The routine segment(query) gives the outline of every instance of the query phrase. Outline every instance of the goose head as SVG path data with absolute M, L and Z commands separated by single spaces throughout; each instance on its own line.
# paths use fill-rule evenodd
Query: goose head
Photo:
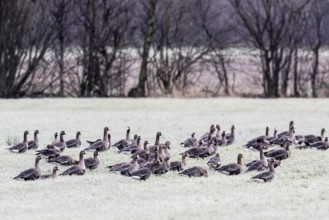
M 100 153 L 96 150 L 93 154 L 94 158 L 98 158 L 97 157 L 99 154 Z
M 108 132 L 109 130 L 109 128 L 108 127 L 104 127 L 104 132 Z
M 170 143 L 171 145 L 170 141 L 166 141 L 165 143 L 165 147 L 169 149 L 170 149 Z
M 81 133 L 79 130 L 76 134 L 77 138 L 78 137 L 82 134 Z
M 156 136 L 159 137 L 163 134 L 161 132 L 157 132 Z
M 37 156 L 36 157 L 36 162 L 38 162 L 43 158 L 39 155 Z
M 53 171 L 54 176 L 58 171 L 59 171 L 61 170 L 57 167 L 59 166 L 54 166 Z
M 34 136 L 35 135 L 39 134 L 39 130 L 35 130 L 34 132 Z
M 60 136 L 66 135 L 65 131 L 61 131 L 60 134 Z
M 54 137 L 56 140 L 58 137 L 58 132 L 55 132 Z

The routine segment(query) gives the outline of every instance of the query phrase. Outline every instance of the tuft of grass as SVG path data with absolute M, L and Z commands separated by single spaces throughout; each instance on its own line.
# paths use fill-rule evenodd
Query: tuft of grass
M 19 143 L 19 137 L 15 136 L 14 136 L 7 135 L 6 140 L 6 144 L 9 146 L 15 145 Z

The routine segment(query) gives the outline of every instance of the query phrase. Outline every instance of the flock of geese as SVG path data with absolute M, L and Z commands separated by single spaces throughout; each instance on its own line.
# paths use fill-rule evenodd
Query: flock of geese
M 321 135 L 295 135 L 294 121 L 290 121 L 288 130 L 278 134 L 278 130 L 274 129 L 273 137 L 269 135 L 269 127 L 266 127 L 265 134 L 250 140 L 244 145 L 245 148 L 259 152 L 259 158 L 245 164 L 242 163 L 243 156 L 241 153 L 237 155 L 237 161 L 235 162 L 223 165 L 219 153 L 219 148 L 231 145 L 235 142 L 235 126 L 232 125 L 230 133 L 221 130 L 219 125 L 211 125 L 209 131 L 197 139 L 194 132 L 188 139 L 181 143 L 184 150 L 180 155 L 182 160 L 174 161 L 170 161 L 171 155 L 170 156 L 171 143 L 168 141 L 162 144 L 160 140 L 162 133 L 157 131 L 154 145 L 152 145 L 146 140 L 142 142 L 141 137 L 137 135 L 131 138 L 129 126 L 127 129 L 125 138 L 111 145 L 111 137 L 108 127 L 104 127 L 102 140 L 88 141 L 89 146 L 79 152 L 79 161 L 63 153 L 66 148 L 78 148 L 82 146 L 80 138 L 81 133 L 77 131 L 75 139 L 64 141 L 65 130 L 55 134 L 53 142 L 47 145 L 46 149 L 38 149 L 39 145 L 38 130 L 35 131 L 33 140 L 28 141 L 28 131 L 24 132 L 23 142 L 8 148 L 10 152 L 17 153 L 23 153 L 29 150 L 35 150 L 36 154 L 35 162 L 35 166 L 20 173 L 13 179 L 18 180 L 31 180 L 55 178 L 58 176 L 70 175 L 84 175 L 87 169 L 93 170 L 98 168 L 100 164 L 99 156 L 99 152 L 104 152 L 112 147 L 117 149 L 119 154 L 126 154 L 131 155 L 131 160 L 108 166 L 109 171 L 138 180 L 146 180 L 153 175 L 161 175 L 171 171 L 178 172 L 179 175 L 191 177 L 208 177 L 207 169 L 200 166 L 187 167 L 186 159 L 189 158 L 203 159 L 209 157 L 207 164 L 209 168 L 221 173 L 229 175 L 240 175 L 244 169 L 247 172 L 260 172 L 256 175 L 251 177 L 252 180 L 260 182 L 269 182 L 273 180 L 275 176 L 275 168 L 281 164 L 281 161 L 289 158 L 291 154 L 290 148 L 291 144 L 295 144 L 297 149 L 303 149 L 314 148 L 320 150 L 327 150 L 329 147 L 328 137 L 324 137 L 325 129 L 321 129 Z M 53 168 L 53 172 L 48 174 L 42 174 L 40 167 L 40 160 L 46 159 L 48 163 L 57 164 Z M 93 152 L 93 157 L 83 158 L 87 151 Z M 66 166 L 69 167 L 60 173 L 59 166 Z M 272 146 L 278 146 L 272 149 L 268 149 Z

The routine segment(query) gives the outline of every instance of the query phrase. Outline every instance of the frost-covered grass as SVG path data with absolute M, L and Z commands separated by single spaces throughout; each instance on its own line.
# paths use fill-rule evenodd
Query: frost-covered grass
M 156 131 L 161 131 L 164 136 L 162 141 L 170 140 L 172 144 L 171 154 L 174 160 L 179 159 L 178 155 L 183 149 L 179 147 L 179 143 L 195 131 L 197 135 L 203 134 L 212 123 L 221 125 L 223 129 L 228 130 L 232 124 L 236 125 L 237 138 L 234 145 L 219 149 L 224 164 L 236 161 L 237 153 L 244 153 L 244 162 L 258 158 L 258 153 L 249 151 L 241 147 L 250 138 L 264 133 L 265 126 L 270 126 L 272 132 L 275 126 L 281 131 L 287 129 L 290 119 L 295 121 L 297 133 L 305 134 L 312 133 L 319 133 L 322 127 L 329 129 L 329 99 L 305 99 L 255 100 L 231 99 L 78 99 L 0 100 L 0 207 L 1 219 L 178 219 L 328 219 L 329 213 L 329 166 L 329 151 L 299 150 L 292 149 L 292 157 L 282 163 L 273 182 L 266 184 L 253 183 L 249 178 L 256 173 L 244 173 L 238 176 L 230 177 L 209 170 L 209 178 L 183 178 L 172 172 L 159 177 L 151 177 L 147 182 L 139 182 L 123 176 L 107 173 L 106 165 L 128 160 L 128 155 L 118 155 L 114 149 L 101 153 L 100 158 L 102 163 L 99 169 L 78 177 L 60 177 L 54 180 L 28 182 L 14 181 L 13 177 L 23 170 L 33 166 L 35 155 L 32 151 L 20 155 L 8 153 L 6 141 L 8 136 L 22 138 L 24 129 L 30 130 L 30 139 L 34 129 L 39 129 L 41 147 L 52 141 L 55 131 L 65 130 L 67 134 L 66 139 L 74 137 L 76 131 L 81 130 L 84 147 L 86 139 L 94 140 L 101 137 L 103 126 L 109 126 L 114 142 L 124 137 L 126 127 L 130 126 L 133 134 L 139 134 L 153 144 Z M 207 160 L 196 160 L 188 159 L 188 166 L 199 165 L 206 167 Z M 50 172 L 53 166 L 41 160 L 42 172 Z M 79 149 L 67 149 L 64 153 L 77 158 Z

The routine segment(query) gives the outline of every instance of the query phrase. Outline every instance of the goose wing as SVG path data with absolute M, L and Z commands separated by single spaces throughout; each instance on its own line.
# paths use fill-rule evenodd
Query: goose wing
M 260 180 L 264 182 L 268 182 L 272 180 L 274 177 L 274 173 L 269 171 L 265 171 L 265 172 L 259 174 L 251 178 L 255 180 Z
M 62 173 L 59 175 L 83 175 L 85 172 L 84 168 L 83 170 L 79 165 L 75 165 L 71 167 L 66 170 Z
M 241 168 L 238 164 L 234 163 L 230 164 L 228 164 L 220 167 L 217 169 L 215 169 L 219 172 L 230 175 L 236 174 L 235 175 L 240 173 L 241 172 Z
M 10 151 L 14 153 L 22 153 L 26 151 L 27 149 L 27 147 L 25 143 L 21 143 L 17 144 L 9 148 Z
M 35 168 L 31 168 L 29 169 L 28 169 L 24 171 L 21 172 L 18 176 L 14 177 L 14 179 L 18 179 L 31 180 L 38 179 L 40 175 L 36 172 Z
M 38 147 L 38 144 L 33 140 L 32 140 L 28 142 L 28 150 L 35 149 L 39 148 Z

